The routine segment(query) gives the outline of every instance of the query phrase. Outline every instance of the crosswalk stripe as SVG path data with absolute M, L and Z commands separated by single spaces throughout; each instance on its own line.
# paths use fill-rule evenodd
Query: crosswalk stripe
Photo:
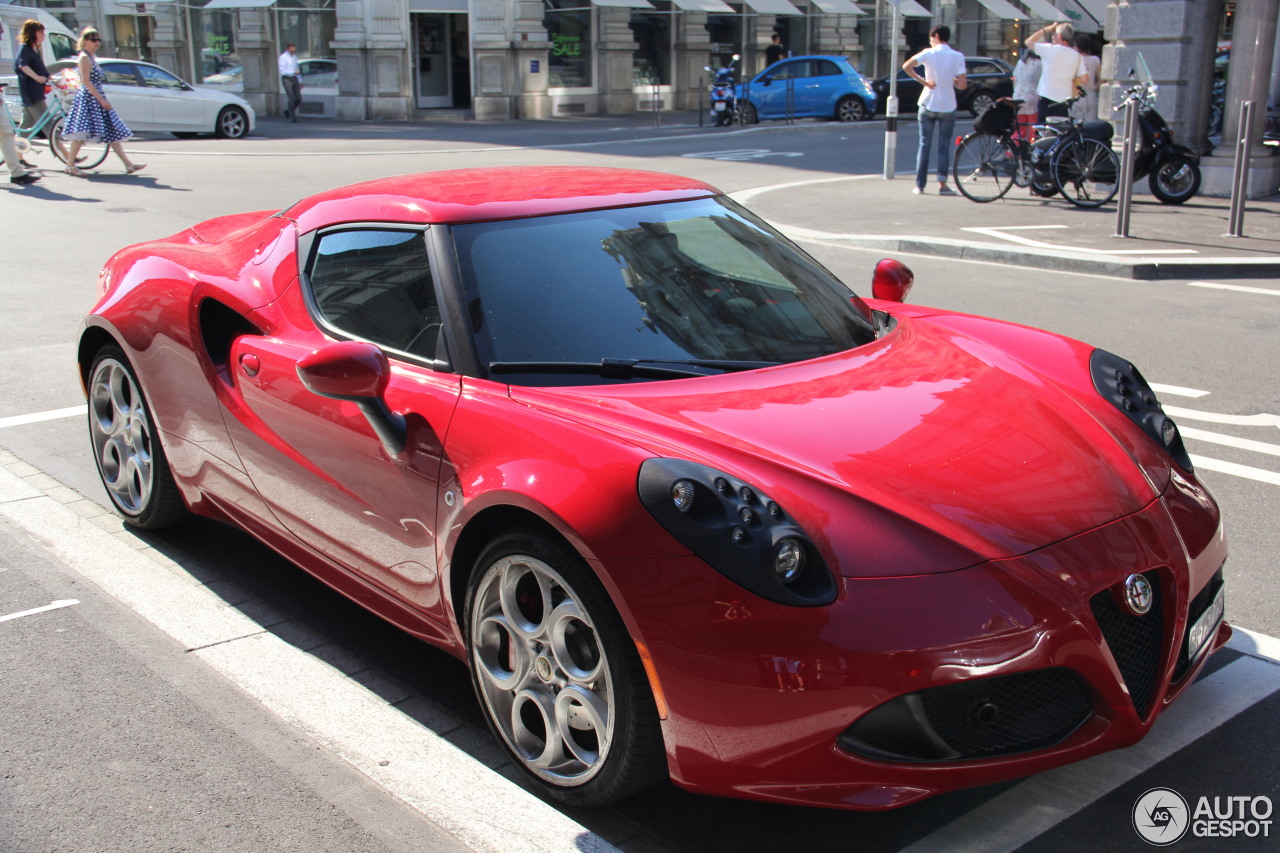
M 1209 470 L 1273 485 L 1280 485 L 1280 473 L 1217 459 L 1190 454 L 1190 458 L 1195 467 L 1199 469 Z
M 87 405 L 81 405 L 42 412 L 0 418 L 0 428 L 17 426 L 70 417 L 83 416 L 87 411 Z
M 1274 444 L 1192 428 L 1180 427 L 1179 431 L 1183 437 L 1274 456 L 1280 456 L 1280 444 Z

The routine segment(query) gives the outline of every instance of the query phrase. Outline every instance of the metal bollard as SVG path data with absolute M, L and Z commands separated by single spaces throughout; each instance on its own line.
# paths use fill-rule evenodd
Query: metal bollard
M 1133 177 L 1136 153 L 1137 131 L 1137 102 L 1132 99 L 1125 102 L 1123 139 L 1122 143 L 1119 196 L 1116 231 L 1113 236 L 1126 238 L 1130 237 L 1129 225 L 1133 191 Z
M 704 78 L 699 77 L 698 81 L 699 97 L 698 102 L 699 128 L 704 127 L 704 118 L 707 111 L 703 99 L 707 92 L 706 86 L 704 84 Z
M 1228 237 L 1243 237 L 1243 227 L 1245 204 L 1247 197 L 1249 174 L 1249 161 L 1251 146 L 1255 101 L 1242 101 L 1234 166 L 1232 197 Z
M 788 78 L 786 81 L 786 98 L 785 103 L 786 123 L 790 125 L 794 124 L 795 118 L 795 92 L 794 90 L 795 78 Z

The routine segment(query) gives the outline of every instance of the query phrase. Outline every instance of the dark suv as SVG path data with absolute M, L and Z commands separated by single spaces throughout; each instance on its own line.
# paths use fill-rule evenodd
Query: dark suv
M 967 109 L 975 118 L 999 97 L 1011 97 L 1013 92 L 1012 68 L 1003 60 L 981 57 L 966 57 L 966 67 L 967 89 L 956 92 L 959 109 Z M 915 113 L 922 86 L 900 69 L 898 73 L 897 93 L 900 113 Z M 887 75 L 871 83 L 876 96 L 876 113 L 885 113 L 889 89 L 889 79 Z

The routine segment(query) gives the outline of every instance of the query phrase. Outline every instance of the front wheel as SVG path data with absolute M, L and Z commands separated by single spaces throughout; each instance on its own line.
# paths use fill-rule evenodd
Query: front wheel
M 653 784 L 665 774 L 665 759 L 655 702 L 638 652 L 599 582 L 576 552 L 533 531 L 515 530 L 494 540 L 482 551 L 468 587 L 466 611 L 467 639 L 473 684 L 489 725 L 519 769 L 553 800 L 566 805 L 592 807 L 610 804 Z
M 1189 160 L 1165 159 L 1150 175 L 1148 181 L 1152 194 L 1164 204 L 1182 204 L 1197 194 L 1201 183 L 1201 173 L 1197 164 Z
M 101 141 L 86 140 L 82 144 L 78 154 L 76 166 L 83 169 L 92 169 L 104 162 L 109 151 L 109 144 Z M 63 162 L 63 149 L 69 152 L 71 141 L 64 138 L 65 122 L 65 116 L 57 119 L 51 130 L 50 135 L 51 148 L 54 154 L 59 160 Z
M 860 122 L 866 120 L 869 116 L 869 111 L 862 99 L 856 96 L 846 96 L 838 102 L 835 115 L 836 119 L 841 122 Z
M 736 106 L 735 113 L 738 123 L 742 125 L 753 125 L 759 123 L 759 117 L 756 108 L 750 102 L 742 102 Z
M 976 202 L 990 202 L 1004 196 L 1013 184 L 1018 167 L 1018 158 L 1010 140 L 994 134 L 976 133 L 965 136 L 956 151 L 952 172 L 956 185 L 962 194 Z
M 108 345 L 99 351 L 92 363 L 89 384 L 88 425 L 93 452 L 100 478 L 117 512 L 132 526 L 147 529 L 169 526 L 185 518 L 187 511 L 172 475 L 148 406 L 130 365 L 121 349 Z
M 233 106 L 227 106 L 219 113 L 216 124 L 216 134 L 221 137 L 233 139 L 243 138 L 249 131 L 248 115 L 241 109 Z
M 1058 191 L 1071 202 L 1079 207 L 1090 208 L 1098 207 L 1111 201 L 1117 192 L 1120 168 L 1119 159 L 1109 146 L 1096 139 L 1076 138 L 1063 143 L 1054 154 L 1050 171 Z

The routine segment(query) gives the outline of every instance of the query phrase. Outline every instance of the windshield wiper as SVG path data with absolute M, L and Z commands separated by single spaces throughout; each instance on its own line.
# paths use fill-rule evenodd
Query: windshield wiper
M 635 358 L 623 359 L 605 358 L 598 362 L 491 362 L 488 367 L 492 374 L 520 374 L 539 373 L 596 375 L 607 378 L 626 378 L 644 376 L 659 378 L 681 378 L 707 376 L 704 372 L 660 365 L 677 365 L 685 367 L 700 367 L 717 369 L 727 373 L 776 366 L 781 362 L 730 360 Z

